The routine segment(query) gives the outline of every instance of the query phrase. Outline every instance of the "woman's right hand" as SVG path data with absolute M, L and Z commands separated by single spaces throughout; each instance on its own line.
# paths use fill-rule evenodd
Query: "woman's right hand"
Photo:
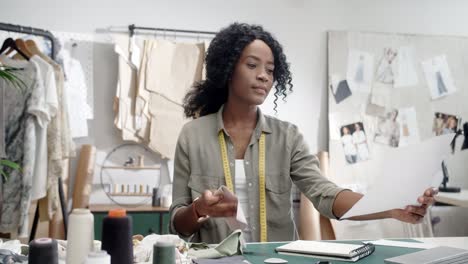
M 226 189 L 227 190 L 219 190 L 213 191 L 209 190 L 205 190 L 199 198 L 194 200 L 193 203 L 194 209 L 198 216 L 203 217 L 209 216 L 210 217 L 229 217 L 236 216 L 237 212 L 237 206 L 238 202 L 237 197 Z

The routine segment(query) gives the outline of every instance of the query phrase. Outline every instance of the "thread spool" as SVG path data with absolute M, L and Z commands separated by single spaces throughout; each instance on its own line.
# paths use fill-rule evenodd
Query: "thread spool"
M 158 188 L 153 188 L 152 201 L 152 206 L 157 206 L 161 205 L 159 203 L 159 201 L 157 197 Z
M 133 264 L 132 224 L 132 218 L 126 215 L 126 211 L 123 209 L 110 210 L 108 215 L 103 219 L 102 238 L 102 249 L 108 252 L 111 257 L 111 264 Z
M 111 258 L 109 254 L 108 255 L 106 251 L 99 251 L 95 252 L 90 252 L 88 255 L 84 264 L 111 264 Z
M 67 255 L 66 259 L 68 264 L 82 264 L 85 260 L 88 254 L 93 248 L 94 232 L 94 218 L 89 209 L 85 209 L 77 208 L 72 211 L 69 218 L 69 228 L 67 248 Z
M 40 238 L 34 240 L 30 242 L 29 247 L 28 264 L 42 264 L 46 263 L 51 264 L 58 264 L 58 248 L 57 241 L 50 238 Z
M 175 264 L 175 245 L 172 243 L 168 241 L 159 241 L 153 245 L 153 264 Z

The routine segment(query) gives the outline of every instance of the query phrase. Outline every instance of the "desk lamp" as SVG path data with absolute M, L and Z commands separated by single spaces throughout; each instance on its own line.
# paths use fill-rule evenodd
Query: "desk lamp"
M 444 160 L 442 162 L 443 179 L 441 184 L 439 187 L 439 191 L 442 192 L 449 192 L 456 193 L 460 192 L 460 188 L 458 187 L 449 187 L 448 188 L 447 183 L 449 180 L 449 175 L 447 167 Z M 464 141 L 462 145 L 461 150 L 463 150 L 468 149 L 468 122 L 465 122 L 463 126 L 463 132 L 461 129 L 457 131 L 455 136 L 451 143 L 452 151 L 453 154 L 455 151 L 455 146 L 456 140 L 458 136 L 463 134 L 464 136 Z

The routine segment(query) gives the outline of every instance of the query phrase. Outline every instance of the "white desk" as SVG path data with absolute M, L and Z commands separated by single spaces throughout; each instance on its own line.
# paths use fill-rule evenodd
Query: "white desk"
M 468 190 L 466 189 L 462 189 L 461 192 L 457 193 L 440 192 L 435 196 L 435 200 L 438 202 L 449 204 L 462 207 L 468 207 Z

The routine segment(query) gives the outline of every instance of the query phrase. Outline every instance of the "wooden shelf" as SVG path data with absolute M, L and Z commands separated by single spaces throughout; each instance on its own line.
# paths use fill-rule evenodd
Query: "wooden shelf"
M 143 205 L 136 207 L 123 207 L 118 205 L 110 204 L 91 204 L 90 203 L 89 208 L 91 212 L 107 212 L 114 209 L 124 209 L 128 212 L 160 212 L 164 213 L 169 211 L 169 208 L 163 207 L 154 207 L 151 205 Z
M 102 166 L 103 169 L 116 169 L 133 170 L 159 170 L 161 167 L 161 165 L 156 165 L 152 166 Z

